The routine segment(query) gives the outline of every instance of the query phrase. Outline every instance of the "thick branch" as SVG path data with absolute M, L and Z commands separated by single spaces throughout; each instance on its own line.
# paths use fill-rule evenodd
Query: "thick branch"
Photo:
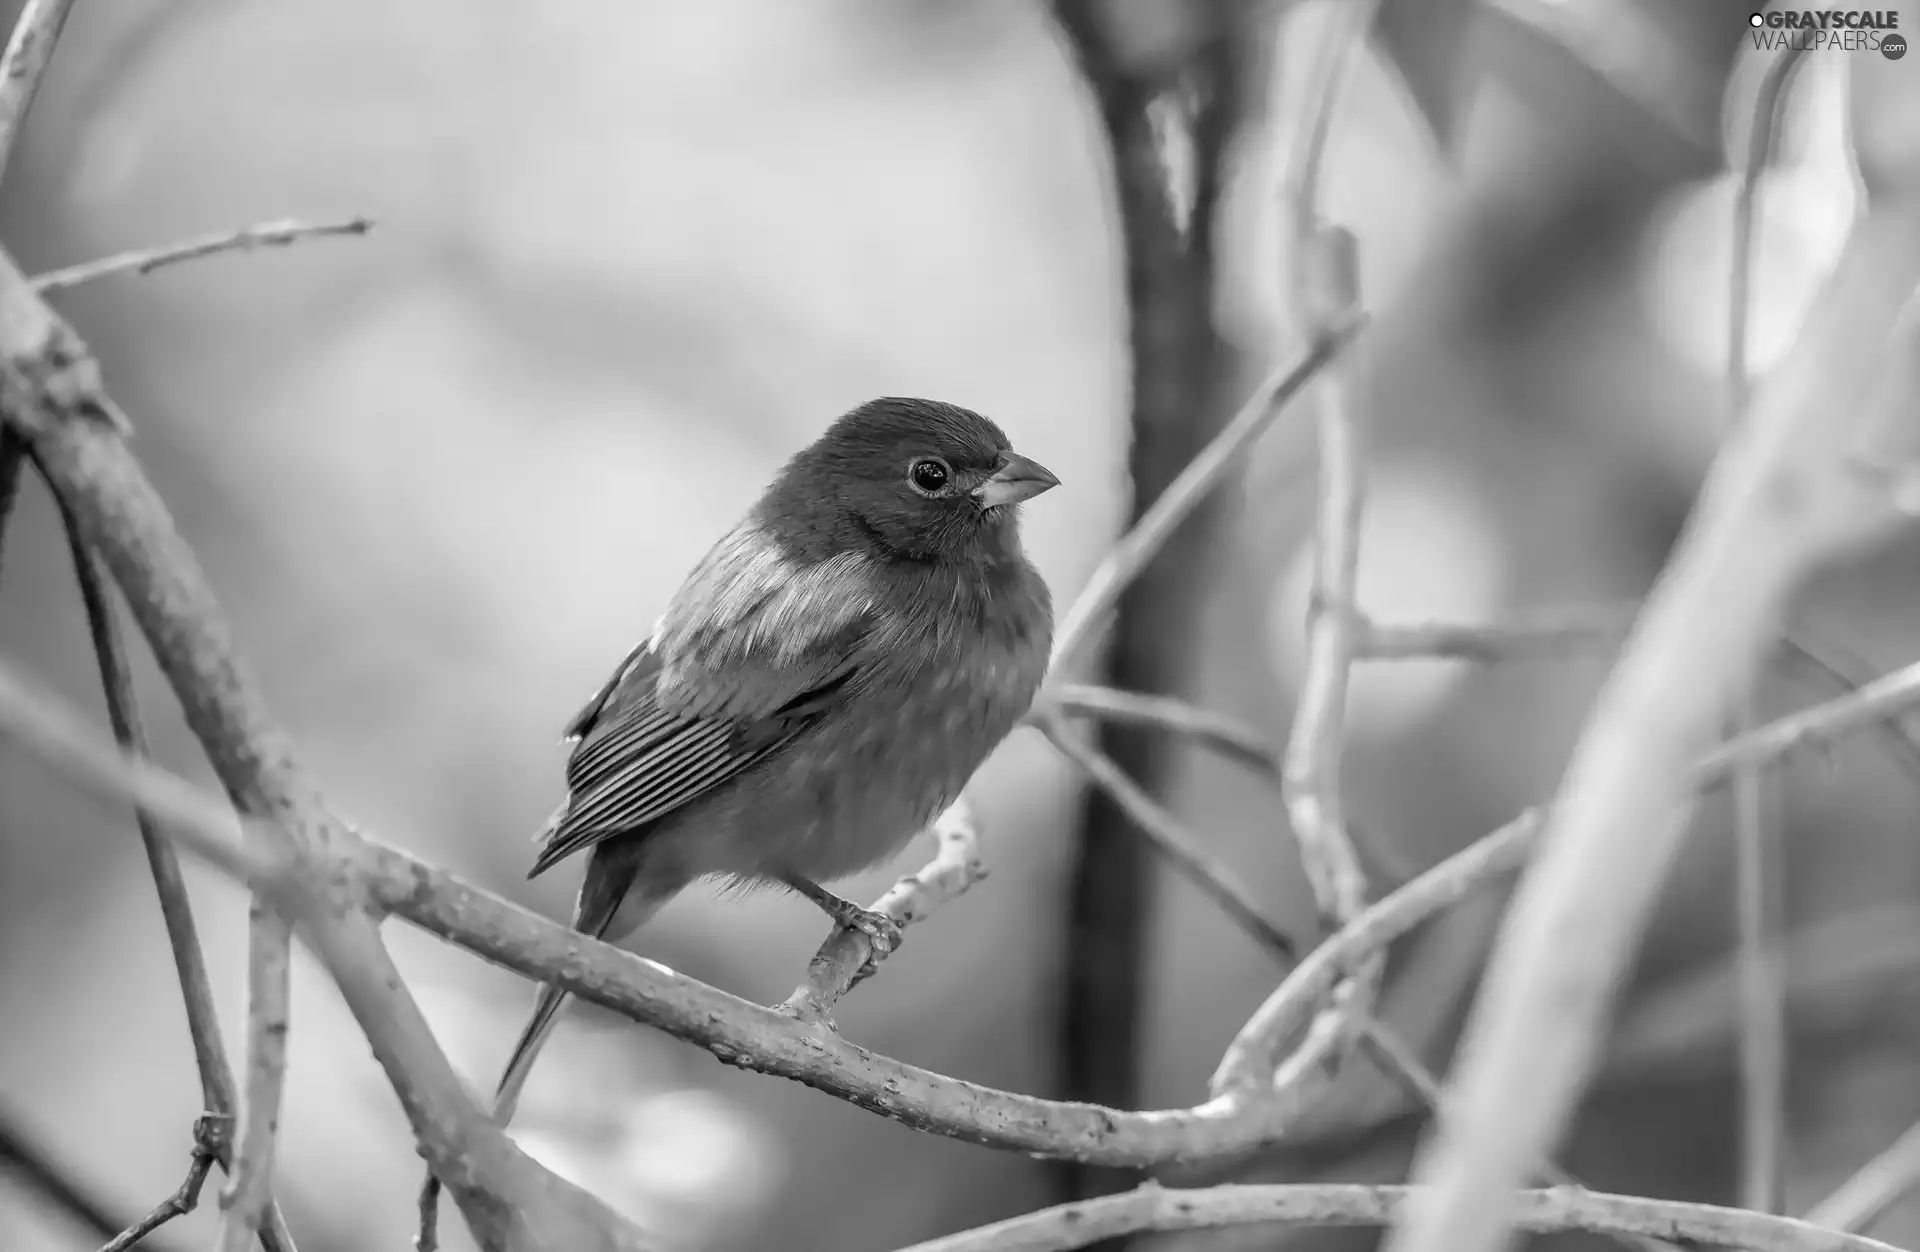
M 135 808 L 136 823 L 149 864 L 180 987 L 207 1115 L 224 1121 L 231 1119 L 239 1103 L 236 1085 L 220 1031 L 207 969 L 176 851 L 146 810 Z M 114 737 L 124 751 L 142 759 L 149 753 L 133 684 L 130 662 L 99 563 L 79 537 L 78 526 L 70 508 L 57 497 L 85 610 Z M 292 1252 L 294 1245 L 279 1209 L 269 1199 L 263 1222 L 256 1221 L 265 1252 Z M 219 1164 L 231 1171 L 234 1137 L 224 1132 L 212 1137 Z M 183 1185 L 156 1213 L 183 1201 L 197 1202 L 200 1187 Z
M 1510 1190 L 1526 1167 L 1556 1140 L 1593 1060 L 1613 993 L 1684 827 L 1690 778 L 1687 763 L 1714 734 L 1732 684 L 1745 679 L 1778 626 L 1787 595 L 1814 562 L 1885 527 L 1892 512 L 1845 463 L 1866 416 L 1878 437 L 1900 427 L 1913 398 L 1875 395 L 1874 388 L 1896 372 L 1891 329 L 1920 276 L 1920 235 L 1910 212 L 1882 212 L 1857 229 L 1788 359 L 1768 382 L 1710 475 L 1694 519 L 1598 704 L 1552 809 L 1553 830 L 1509 913 L 1463 1045 L 1451 1115 L 1421 1159 L 1416 1177 L 1431 1184 L 1387 1245 L 1391 1252 L 1485 1252 L 1499 1245 L 1508 1222 Z M 1846 352 L 1859 366 L 1838 381 L 1823 364 Z
M 440 1051 L 361 904 L 362 887 L 347 873 L 359 840 L 328 813 L 237 661 L 222 613 L 168 513 L 128 452 L 112 419 L 116 412 L 81 341 L 32 289 L 10 257 L 0 252 L 0 416 L 28 437 L 36 460 L 120 585 L 211 764 L 242 811 L 270 818 L 273 824 L 252 823 L 257 856 L 294 861 L 307 870 L 279 886 L 274 905 L 292 918 L 341 987 L 390 1079 L 433 1170 L 452 1188 L 475 1235 L 490 1249 L 554 1245 L 590 1249 L 634 1246 L 639 1233 L 591 1196 L 563 1182 L 516 1149 L 482 1109 Z
M 1185 1231 L 1260 1224 L 1300 1227 L 1383 1226 L 1401 1221 L 1408 1207 L 1427 1198 L 1415 1187 L 1329 1184 L 1228 1185 L 1191 1191 L 1150 1186 L 1122 1194 L 1055 1207 L 906 1248 L 899 1252 L 1064 1252 L 1113 1236 L 1149 1231 Z M 1528 1232 L 1581 1231 L 1654 1238 L 1701 1246 L 1737 1247 L 1754 1252 L 1897 1252 L 1889 1244 L 1819 1228 L 1798 1220 L 1709 1205 L 1595 1193 L 1572 1187 L 1514 1193 L 1513 1225 Z
M 54 47 L 75 0 L 27 0 L 0 60 L 0 176 L 4 171 L 17 147 L 25 121 L 50 62 Z
M 705 1048 L 723 1062 L 798 1081 L 916 1128 L 993 1146 L 1130 1166 L 1229 1159 L 1278 1138 L 1305 1102 L 1283 1087 L 1268 1105 L 1225 1093 L 1194 1109 L 1128 1113 L 998 1091 L 903 1064 L 852 1044 L 836 1034 L 739 999 L 544 918 L 392 848 L 367 840 L 339 871 L 366 883 L 377 904 L 477 954 Z M 298 862 L 250 850 L 236 838 L 234 815 L 218 800 L 147 762 L 126 758 L 99 742 L 76 713 L 8 665 L 0 664 L 0 734 L 17 740 L 66 775 L 99 792 L 146 807 L 190 851 L 257 889 L 300 874 Z M 1497 876 L 1518 869 L 1532 849 L 1538 819 L 1530 813 L 1463 850 L 1380 901 L 1308 955 L 1244 1031 L 1229 1056 L 1261 1050 L 1255 1035 L 1270 1029 L 1283 1038 L 1306 1021 L 1345 969 Z M 1696 784 L 1709 786 L 1739 759 L 1775 760 L 1805 743 L 1861 730 L 1920 702 L 1920 664 L 1877 683 L 1873 689 L 1797 715 L 1785 732 L 1769 726 L 1718 750 L 1696 773 Z

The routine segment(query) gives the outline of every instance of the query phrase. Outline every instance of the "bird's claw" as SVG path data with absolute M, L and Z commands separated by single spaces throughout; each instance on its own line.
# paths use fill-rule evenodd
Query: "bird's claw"
M 903 938 L 902 926 L 886 913 L 864 908 L 842 900 L 842 907 L 833 910 L 833 917 L 841 929 L 860 933 L 868 939 L 869 955 L 855 974 L 850 986 L 858 983 L 876 972 L 878 965 L 898 948 Z
M 873 974 L 879 963 L 892 954 L 901 944 L 903 937 L 902 926 L 886 913 L 855 907 L 839 920 L 843 928 L 859 932 L 868 939 L 869 955 L 855 976 L 856 983 Z

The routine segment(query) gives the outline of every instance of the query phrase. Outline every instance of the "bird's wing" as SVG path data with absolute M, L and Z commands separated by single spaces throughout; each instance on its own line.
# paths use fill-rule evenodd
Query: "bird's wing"
M 634 832 L 711 790 L 777 749 L 830 710 L 859 672 L 863 648 L 876 621 L 873 603 L 848 576 L 850 563 L 829 561 L 805 569 L 729 547 L 732 535 L 695 571 L 651 639 L 637 647 L 567 727 L 577 740 L 567 770 L 570 801 L 552 826 L 531 873 L 536 875 L 573 853 L 615 835 Z

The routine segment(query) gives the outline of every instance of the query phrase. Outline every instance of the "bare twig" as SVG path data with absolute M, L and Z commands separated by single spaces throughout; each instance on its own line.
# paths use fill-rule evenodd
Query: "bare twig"
M 1784 1212 L 1787 1056 L 1786 1010 L 1778 938 L 1784 904 L 1779 832 L 1770 837 L 1766 816 L 1766 780 L 1759 767 L 1739 766 L 1731 775 L 1735 833 L 1735 907 L 1742 1027 L 1739 1036 L 1741 1087 L 1741 1201 L 1746 1208 L 1772 1213 Z M 1730 241 L 1728 341 L 1725 389 L 1729 430 L 1738 426 L 1748 399 L 1748 353 L 1754 237 L 1757 223 L 1758 193 L 1780 123 L 1787 85 L 1800 62 L 1800 44 L 1768 61 L 1753 110 L 1745 160 L 1738 174 Z M 1732 735 L 1745 732 L 1756 722 L 1751 685 L 1737 693 L 1729 722 Z
M 1107 791 L 1163 855 L 1250 936 L 1285 962 L 1296 953 L 1291 939 L 1266 919 L 1235 878 L 1182 823 L 1137 786 L 1111 759 L 1075 737 L 1056 712 L 1046 708 L 1034 718 L 1039 729 L 1099 787 Z M 1421 1102 L 1432 1107 L 1439 1087 L 1418 1057 L 1372 1015 L 1361 1015 L 1353 1022 L 1377 1061 Z M 1346 1027 L 1344 1022 L 1330 1020 L 1324 1034 L 1311 1040 L 1294 1060 L 1291 1081 L 1300 1086 L 1322 1079 L 1337 1058 L 1335 1047 Z
M 1364 621 L 1356 645 L 1359 655 L 1369 660 L 1449 659 L 1481 663 L 1498 663 L 1534 659 L 1562 659 L 1570 654 L 1617 647 L 1629 630 L 1639 605 L 1546 611 L 1505 623 L 1454 623 L 1384 624 Z
M 1366 321 L 1359 317 L 1315 341 L 1298 361 L 1274 370 L 1211 443 L 1194 458 L 1101 562 L 1064 618 L 1057 636 L 1049 673 L 1062 677 L 1069 675 L 1125 589 L 1190 512 L 1221 480 L 1285 407 L 1309 383 L 1355 339 Z
M 1227 1185 L 1193 1190 L 1148 1186 L 1126 1193 L 1054 1207 L 898 1250 L 902 1252 L 1065 1252 L 1113 1236 L 1150 1231 L 1186 1231 L 1261 1224 L 1301 1227 L 1381 1226 L 1404 1221 L 1408 1208 L 1426 1199 L 1417 1187 L 1338 1184 Z M 1512 1198 L 1514 1225 L 1530 1232 L 1576 1230 L 1671 1239 L 1691 1245 L 1736 1247 L 1756 1252 L 1897 1252 L 1889 1245 L 1855 1235 L 1838 1234 L 1798 1220 L 1702 1204 L 1611 1195 L 1572 1188 L 1516 1192 Z
M 1478 889 L 1493 878 L 1520 868 L 1531 854 L 1538 831 L 1539 813 L 1531 810 L 1438 864 L 1377 902 L 1305 956 L 1291 974 L 1246 1023 L 1224 1055 L 1211 1085 L 1214 1094 L 1261 1085 L 1272 1073 L 1284 1042 L 1304 1025 L 1347 968 Z M 1784 717 L 1711 751 L 1690 770 L 1689 786 L 1701 791 L 1722 784 L 1738 762 L 1775 763 L 1807 744 L 1832 741 L 1873 727 L 1920 704 L 1920 667 L 1919 663 L 1896 672 L 1843 697 Z
M 1804 1219 L 1810 1224 L 1846 1232 L 1870 1231 L 1894 1206 L 1920 1186 L 1920 1124 L 1905 1132 L 1828 1196 L 1808 1211 Z
M 1777 628 L 1787 596 L 1807 568 L 1891 524 L 1891 499 L 1848 468 L 1849 440 L 1901 430 L 1913 397 L 1881 393 L 1898 372 L 1892 329 L 1920 277 L 1920 238 L 1912 213 L 1897 205 L 1871 214 L 1858 226 L 1784 365 L 1771 375 L 1710 475 L 1694 517 L 1593 714 L 1551 811 L 1554 830 L 1515 898 L 1467 1030 L 1448 1118 L 1421 1157 L 1415 1178 L 1432 1184 L 1385 1246 L 1392 1252 L 1486 1252 L 1504 1240 L 1512 1188 L 1524 1170 L 1555 1140 L 1595 1056 L 1613 990 L 1684 828 L 1692 758 L 1717 727 L 1731 685 L 1744 681 Z M 1840 351 L 1861 363 L 1837 387 L 1824 363 Z
M 306 240 L 329 237 L 366 235 L 375 224 L 372 218 L 358 216 L 340 221 L 316 223 L 287 220 L 263 223 L 228 231 L 214 233 L 170 245 L 132 250 L 34 276 L 30 281 L 36 292 L 46 296 L 112 276 L 149 274 L 155 270 L 187 261 L 233 252 L 253 252 L 272 247 L 283 247 Z
M 1872 680 L 1874 669 L 1857 656 L 1826 639 L 1819 640 L 1817 646 L 1806 639 L 1803 632 L 1790 632 L 1782 638 L 1782 646 L 1789 659 L 1799 662 L 1805 670 L 1824 680 L 1829 687 L 1841 694 L 1856 691 Z M 1899 720 L 1885 723 L 1882 739 L 1893 761 L 1916 785 L 1920 785 L 1920 742 Z
M 1361 1047 L 1385 1075 L 1402 1085 L 1419 1105 L 1426 1107 L 1437 1118 L 1444 1115 L 1444 1094 L 1436 1078 L 1427 1070 L 1419 1057 L 1377 1018 L 1362 1023 Z M 1584 1184 L 1549 1157 L 1538 1162 L 1530 1177 L 1530 1185 L 1587 1189 Z M 1607 1232 L 1624 1244 L 1648 1252 L 1675 1252 L 1674 1245 L 1653 1237 L 1617 1232 Z
M 364 899 L 365 885 L 346 873 L 317 871 L 349 862 L 361 841 L 328 812 L 239 665 L 217 603 L 170 517 L 126 448 L 86 346 L 30 286 L 10 257 L 0 251 L 0 417 L 27 437 L 38 465 L 79 521 L 81 532 L 120 584 L 215 771 L 243 812 L 274 816 L 275 825 L 248 824 L 252 856 L 231 864 L 289 861 L 317 870 L 275 879 L 273 905 L 291 918 L 332 974 L 393 1085 L 430 1167 L 451 1187 L 478 1239 L 490 1249 L 536 1238 L 585 1249 L 633 1246 L 639 1236 L 631 1224 L 522 1154 L 492 1121 L 443 1055 L 381 942 Z
M 245 1252 L 260 1228 L 271 1197 L 273 1166 L 286 1069 L 290 1000 L 291 927 L 287 919 L 256 894 L 249 917 L 247 1080 L 229 1174 L 231 1182 L 221 1197 L 223 1212 L 219 1242 L 220 1252 Z
M 75 0 L 27 0 L 0 60 L 0 172 L 2 176 L 18 144 L 27 114 L 38 92 L 58 38 Z
M 231 1119 L 239 1098 L 220 1030 L 210 980 L 176 850 L 147 811 L 136 808 L 135 817 L 154 883 L 181 992 L 206 1112 L 215 1119 Z M 134 689 L 130 661 L 99 564 L 80 536 L 77 518 L 56 493 L 76 578 L 83 601 L 114 737 L 124 752 L 144 759 L 150 753 Z M 265 1252 L 293 1252 L 294 1244 L 276 1205 L 270 1208 L 260 1234 Z M 232 1136 L 222 1133 L 212 1141 L 223 1168 L 231 1161 Z M 175 1193 L 198 1198 L 199 1187 Z
M 1305 626 L 1306 660 L 1282 769 L 1281 797 L 1323 925 L 1335 930 L 1351 922 L 1367 904 L 1367 884 L 1358 851 L 1348 829 L 1342 776 L 1348 691 L 1360 628 L 1357 579 L 1365 484 L 1358 378 L 1350 355 L 1327 370 L 1312 393 L 1318 447 L 1312 586 Z M 1362 317 L 1357 242 L 1350 232 L 1323 219 L 1320 189 L 1326 143 L 1353 65 L 1377 5 L 1361 1 L 1332 11 L 1314 79 L 1290 145 L 1280 189 L 1289 238 L 1289 270 L 1284 287 L 1300 337 L 1312 341 Z M 1291 1083 L 1345 1062 L 1354 1040 L 1367 1034 L 1384 964 L 1384 955 L 1375 952 L 1345 971 L 1309 1028 L 1300 1049 L 1271 1081 Z M 1375 1053 L 1391 1064 L 1413 1061 L 1410 1051 L 1387 1049 Z M 1400 1076 L 1416 1087 L 1425 1070 L 1417 1065 Z
M 964 798 L 947 809 L 930 828 L 936 842 L 936 856 L 917 872 L 902 879 L 870 907 L 905 927 L 925 919 L 935 908 L 956 898 L 987 876 L 987 868 L 979 856 L 979 834 L 971 807 Z M 835 1001 L 853 986 L 871 953 L 871 942 L 863 932 L 837 927 L 809 963 L 807 980 L 781 1005 L 781 1011 L 807 1022 L 823 1021 Z
M 1238 883 L 1235 875 L 1174 815 L 1137 785 L 1112 759 L 1084 742 L 1054 714 L 1042 712 L 1035 722 L 1052 744 L 1108 795 L 1178 872 L 1206 895 L 1237 924 L 1283 960 L 1291 960 L 1296 950 L 1292 939 L 1266 919 Z
M 1228 716 L 1172 698 L 1084 684 L 1063 683 L 1044 691 L 1033 715 L 1034 723 L 1051 711 L 1157 728 L 1192 739 L 1254 771 L 1277 779 L 1279 772 L 1279 751 L 1252 728 Z
M 99 1252 L 124 1252 L 140 1245 L 150 1252 L 159 1252 L 150 1238 L 154 1232 L 167 1223 L 194 1210 L 213 1166 L 230 1152 L 230 1136 L 227 1132 L 227 1119 L 204 1115 L 195 1122 L 195 1141 L 188 1170 L 180 1186 L 149 1213 L 102 1246 Z

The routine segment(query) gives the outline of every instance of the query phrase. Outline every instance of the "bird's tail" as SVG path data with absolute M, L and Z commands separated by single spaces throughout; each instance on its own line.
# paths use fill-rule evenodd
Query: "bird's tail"
M 542 985 L 532 1014 L 515 1045 L 497 1086 L 493 1113 L 496 1122 L 503 1125 L 510 1121 L 534 1062 L 556 1024 L 567 997 L 566 992 L 552 985 Z
M 638 847 L 610 841 L 596 846 L 590 856 L 576 905 L 572 928 L 595 938 L 624 935 L 641 925 L 673 892 L 657 893 L 642 878 Z M 496 1089 L 494 1119 L 503 1126 L 511 1119 L 537 1056 L 549 1038 L 569 995 L 557 986 L 543 984 L 531 1016 L 515 1044 Z

